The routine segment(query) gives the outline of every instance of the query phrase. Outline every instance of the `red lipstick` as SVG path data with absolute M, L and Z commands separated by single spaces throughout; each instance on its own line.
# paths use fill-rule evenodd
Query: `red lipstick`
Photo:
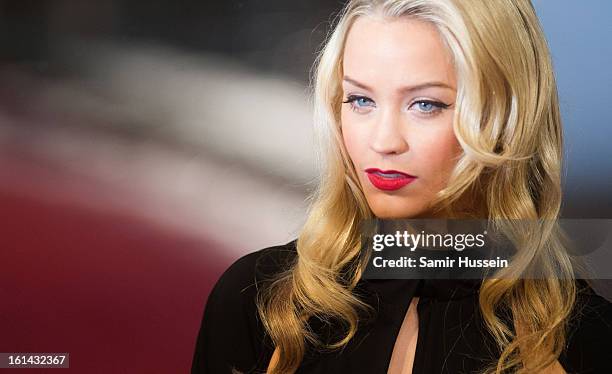
M 392 191 L 397 190 L 414 181 L 417 177 L 395 170 L 381 170 L 377 168 L 369 168 L 365 170 L 371 183 L 378 189 L 386 191 Z

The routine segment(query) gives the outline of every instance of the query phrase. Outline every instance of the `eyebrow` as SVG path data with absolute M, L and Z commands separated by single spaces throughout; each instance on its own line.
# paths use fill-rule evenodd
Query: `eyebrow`
M 421 90 L 426 88 L 435 87 L 445 88 L 453 90 L 456 89 L 443 82 L 434 81 L 432 82 L 426 82 L 411 86 L 408 86 L 400 88 L 399 91 L 404 92 L 409 92 Z M 357 81 L 350 77 L 345 75 L 342 80 L 355 86 L 369 91 L 373 91 L 371 88 L 364 84 Z

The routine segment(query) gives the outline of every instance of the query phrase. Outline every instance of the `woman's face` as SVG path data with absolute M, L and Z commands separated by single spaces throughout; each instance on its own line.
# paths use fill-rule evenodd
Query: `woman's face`
M 341 112 L 341 126 L 344 143 L 355 168 L 368 204 L 378 218 L 410 218 L 431 216 L 432 202 L 437 192 L 444 188 L 458 157 L 462 151 L 453 132 L 453 115 L 456 96 L 456 78 L 451 56 L 434 26 L 426 22 L 405 17 L 388 20 L 371 17 L 359 17 L 352 26 L 347 37 L 343 60 L 343 102 Z

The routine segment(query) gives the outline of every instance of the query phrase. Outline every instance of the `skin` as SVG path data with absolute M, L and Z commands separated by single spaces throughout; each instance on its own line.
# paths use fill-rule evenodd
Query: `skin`
M 451 56 L 436 28 L 430 23 L 406 17 L 388 20 L 375 17 L 359 17 L 348 32 L 343 58 L 343 103 L 341 111 L 341 126 L 344 143 L 350 157 L 371 210 L 378 218 L 402 218 L 435 217 L 431 209 L 436 193 L 445 187 L 455 164 L 462 151 L 453 130 L 453 120 L 457 81 Z M 397 336 L 387 374 L 411 374 L 418 337 L 418 299 L 413 297 Z M 395 191 L 380 190 L 370 182 L 365 171 L 369 168 L 392 169 L 417 177 L 413 182 Z M 540 372 L 548 374 L 566 373 L 556 360 L 551 366 Z
M 375 215 L 380 218 L 402 218 L 433 217 L 431 207 L 436 193 L 446 186 L 457 158 L 462 152 L 453 130 L 453 117 L 456 94 L 456 76 L 451 56 L 434 26 L 429 23 L 409 18 L 385 19 L 374 17 L 359 17 L 348 32 L 343 58 L 344 78 L 342 84 L 344 96 L 341 112 L 341 127 L 344 143 L 356 171 L 368 204 Z M 366 168 L 393 169 L 417 177 L 413 182 L 397 190 L 385 191 L 377 188 L 368 180 Z
M 453 130 L 453 117 L 456 94 L 456 76 L 451 57 L 434 25 L 406 17 L 389 20 L 376 17 L 359 17 L 348 32 L 343 58 L 343 103 L 341 111 L 341 127 L 344 144 L 355 168 L 364 194 L 371 210 L 379 218 L 401 218 L 434 217 L 431 210 L 436 193 L 446 186 L 451 172 L 461 151 Z M 388 370 L 389 374 L 410 374 L 412 370 L 418 335 L 418 317 L 416 310 L 418 299 L 414 298 L 411 302 L 396 340 Z M 412 183 L 393 191 L 379 189 L 371 183 L 366 172 L 368 168 L 399 171 L 417 177 Z
M 359 17 L 348 32 L 343 58 L 343 101 L 349 101 L 351 95 L 361 97 L 341 105 L 341 129 L 344 142 L 371 210 L 378 218 L 402 218 L 435 217 L 431 209 L 435 194 L 446 186 L 451 172 L 462 151 L 453 131 L 453 117 L 456 94 L 456 77 L 450 54 L 434 26 L 425 22 L 409 18 L 383 19 L 375 17 Z M 387 374 L 411 374 L 418 337 L 418 299 L 413 297 L 397 336 Z M 418 177 L 413 182 L 396 191 L 382 191 L 372 185 L 365 172 L 366 168 L 393 169 Z M 547 374 L 566 374 L 559 362 L 555 362 L 541 373 Z M 278 348 L 273 353 L 268 369 L 275 366 L 280 356 Z M 420 101 L 444 103 L 445 108 L 425 104 Z

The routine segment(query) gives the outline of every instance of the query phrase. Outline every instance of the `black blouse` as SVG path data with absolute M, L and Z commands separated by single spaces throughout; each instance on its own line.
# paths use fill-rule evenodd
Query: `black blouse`
M 375 318 L 364 318 L 360 323 L 356 334 L 344 349 L 330 352 L 319 352 L 309 348 L 296 374 L 313 373 L 359 373 L 386 374 L 397 336 L 412 297 L 419 296 L 417 310 L 419 327 L 413 369 L 413 373 L 474 373 L 496 360 L 499 354 L 496 344 L 488 332 L 479 313 L 478 300 L 479 281 L 464 280 L 383 280 L 361 279 L 355 290 L 364 300 L 376 310 Z M 265 373 L 274 349 L 271 340 L 264 330 L 258 315 L 255 304 L 257 290 L 264 280 L 284 268 L 297 254 L 294 240 L 287 244 L 263 249 L 243 256 L 231 265 L 219 279 L 208 298 L 193 357 L 192 373 L 209 374 L 232 373 L 232 368 L 242 373 Z M 612 304 L 597 294 L 583 282 L 579 282 L 578 301 L 570 325 L 566 347 L 559 359 L 567 373 L 612 373 Z M 334 341 L 337 330 L 311 319 L 311 326 L 323 340 Z

